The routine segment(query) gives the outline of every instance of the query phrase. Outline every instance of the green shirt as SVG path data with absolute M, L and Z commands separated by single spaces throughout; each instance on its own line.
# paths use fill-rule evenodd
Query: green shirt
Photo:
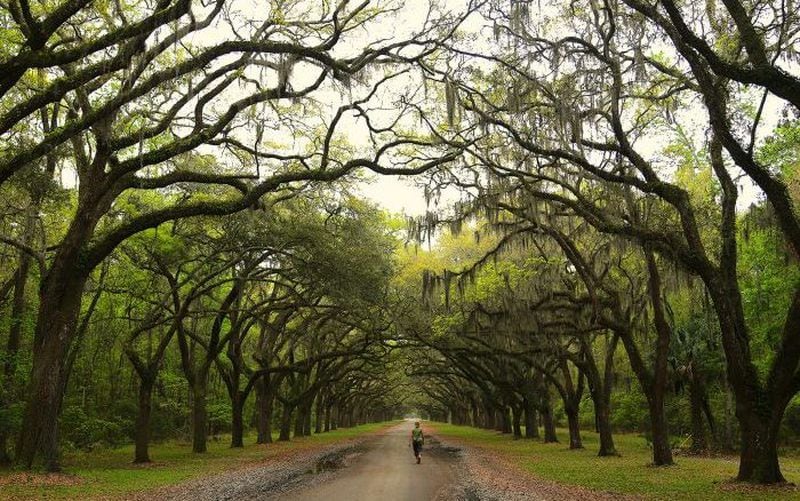
M 412 429 L 412 437 L 413 441 L 418 442 L 423 442 L 423 433 L 421 428 L 416 428 Z

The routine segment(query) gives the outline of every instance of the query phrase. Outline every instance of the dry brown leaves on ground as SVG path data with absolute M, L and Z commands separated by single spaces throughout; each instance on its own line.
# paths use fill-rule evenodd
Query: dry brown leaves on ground
M 77 476 L 61 473 L 33 473 L 21 472 L 0 476 L 0 486 L 15 485 L 38 486 L 46 486 L 51 487 L 81 485 L 85 480 Z

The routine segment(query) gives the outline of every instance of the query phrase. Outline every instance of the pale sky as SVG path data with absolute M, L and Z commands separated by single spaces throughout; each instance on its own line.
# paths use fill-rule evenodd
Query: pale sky
M 426 204 L 423 190 L 414 185 L 413 181 L 407 177 L 372 175 L 372 182 L 363 182 L 359 187 L 359 191 L 368 199 L 389 211 L 395 213 L 400 213 L 410 216 L 418 216 L 424 214 L 426 210 Z

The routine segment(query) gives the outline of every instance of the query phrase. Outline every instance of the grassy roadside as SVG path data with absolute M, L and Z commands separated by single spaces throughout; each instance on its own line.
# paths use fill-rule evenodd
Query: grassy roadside
M 738 458 L 730 457 L 703 458 L 677 455 L 675 466 L 660 468 L 649 466 L 651 452 L 643 438 L 632 434 L 615 434 L 615 443 L 622 457 L 597 458 L 598 440 L 596 433 L 586 432 L 582 434 L 585 450 L 572 451 L 567 448 L 568 438 L 566 430 L 559 430 L 559 444 L 544 444 L 537 440 L 515 440 L 507 435 L 469 427 L 435 423 L 433 427 L 437 435 L 446 440 L 461 441 L 468 445 L 488 450 L 522 469 L 541 478 L 568 485 L 576 485 L 602 491 L 632 494 L 657 499 L 727 500 L 756 499 L 800 499 L 800 491 L 793 488 L 765 488 L 746 486 L 729 481 L 737 474 Z M 800 482 L 800 456 L 793 454 L 781 458 L 782 471 L 789 482 Z
M 299 451 L 322 447 L 386 428 L 390 423 L 377 423 L 333 431 L 327 433 L 294 439 L 290 442 L 278 442 L 266 445 L 255 445 L 255 435 L 245 437 L 245 448 L 232 450 L 229 446 L 229 437 L 224 436 L 218 441 L 209 442 L 208 452 L 204 454 L 192 454 L 190 442 L 169 442 L 151 446 L 151 457 L 155 463 L 143 466 L 132 464 L 133 446 L 91 452 L 66 454 L 63 461 L 65 473 L 57 475 L 31 474 L 0 469 L 0 499 L 82 499 L 93 498 L 112 499 L 155 488 L 177 484 L 204 475 L 242 468 Z

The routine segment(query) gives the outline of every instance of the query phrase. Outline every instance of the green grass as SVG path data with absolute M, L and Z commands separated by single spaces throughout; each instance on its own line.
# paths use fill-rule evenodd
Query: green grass
M 244 467 L 297 451 L 344 441 L 384 428 L 388 424 L 380 423 L 336 430 L 327 433 L 294 439 L 290 442 L 277 442 L 265 445 L 255 445 L 255 435 L 245 437 L 245 447 L 241 449 L 229 448 L 229 437 L 223 437 L 218 441 L 210 441 L 207 454 L 192 454 L 190 443 L 172 441 L 152 445 L 150 453 L 153 464 L 142 466 L 132 464 L 133 446 L 87 452 L 67 453 L 62 460 L 66 476 L 51 477 L 34 474 L 26 482 L 24 473 L 0 469 L 0 499 L 60 499 L 115 498 L 154 488 L 172 485 L 200 476 Z M 46 486 L 35 484 L 49 482 Z
M 633 434 L 615 434 L 615 444 L 622 457 L 597 457 L 598 435 L 590 432 L 582 432 L 585 450 L 569 450 L 567 430 L 559 430 L 559 444 L 545 444 L 538 440 L 514 440 L 508 435 L 469 427 L 435 423 L 434 428 L 442 438 L 457 438 L 469 444 L 494 451 L 521 468 L 541 478 L 568 485 L 582 486 L 601 491 L 633 494 L 656 499 L 731 500 L 750 499 L 800 499 L 800 492 L 790 487 L 765 488 L 733 483 L 739 460 L 735 457 L 707 457 L 675 456 L 676 465 L 668 467 L 652 467 L 651 452 L 644 438 Z M 793 454 L 781 456 L 782 472 L 789 482 L 800 482 L 800 456 Z

